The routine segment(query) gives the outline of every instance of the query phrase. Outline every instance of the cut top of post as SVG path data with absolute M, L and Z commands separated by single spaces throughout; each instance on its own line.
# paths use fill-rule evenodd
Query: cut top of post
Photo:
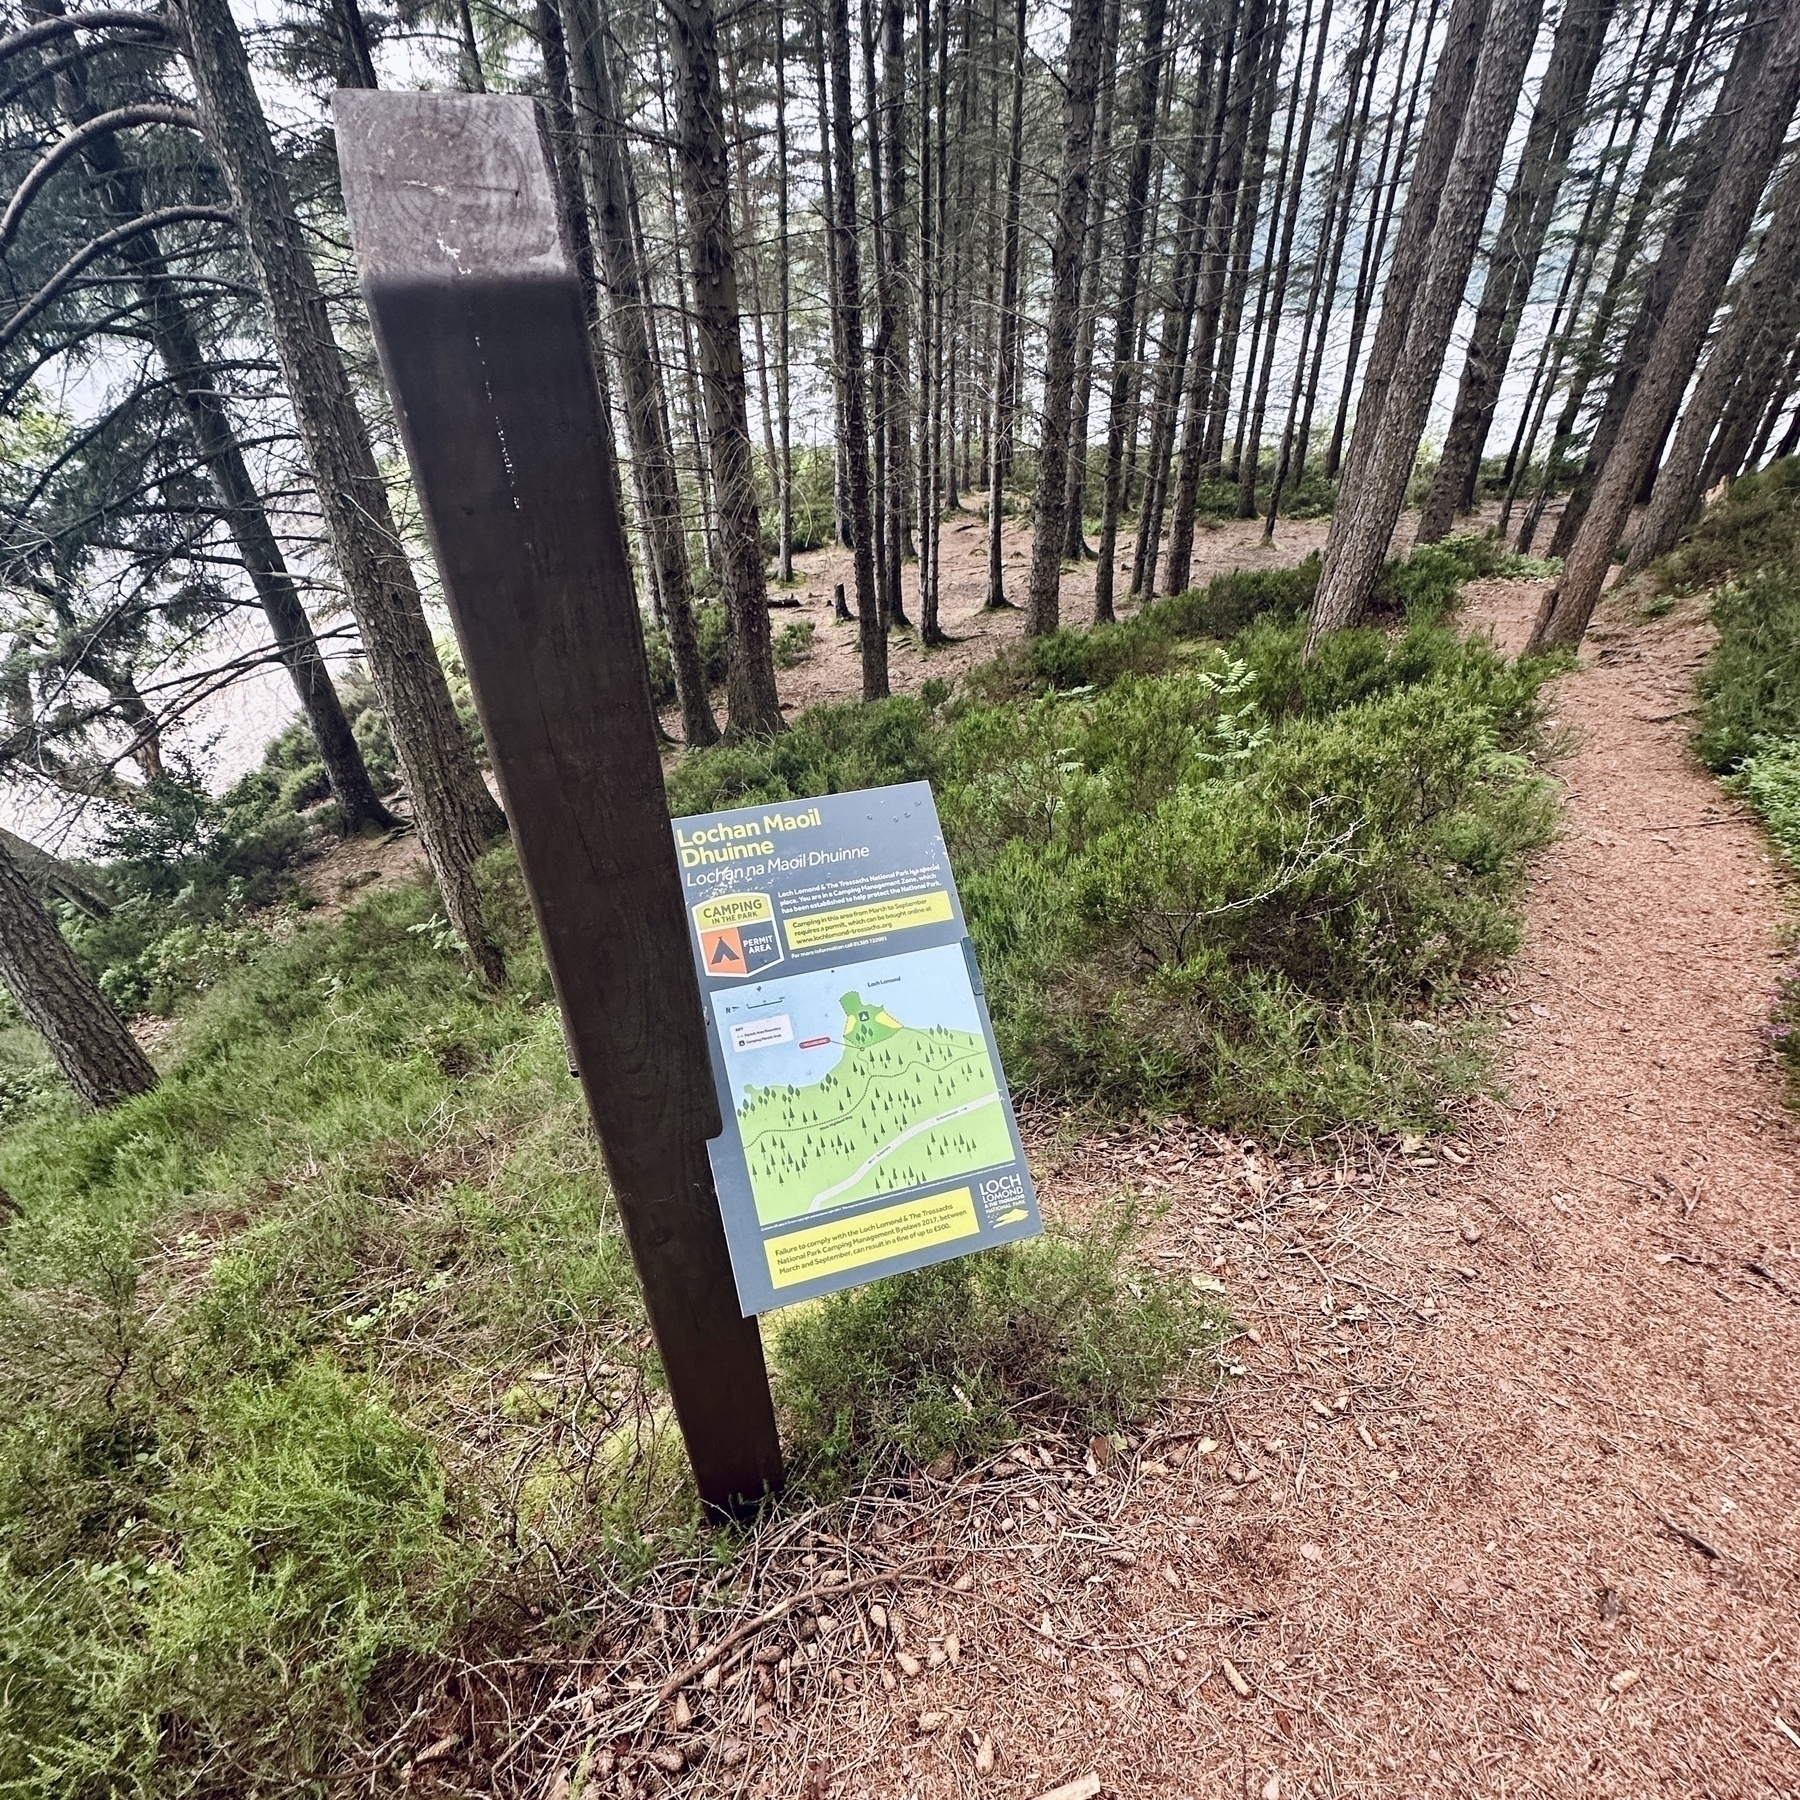
M 361 153 L 341 166 L 348 211 L 377 227 L 357 232 L 358 261 L 365 281 L 404 281 L 571 276 L 573 264 L 562 238 L 560 209 L 551 186 L 540 114 L 531 99 L 517 96 L 380 92 L 346 88 L 333 95 L 334 116 L 359 142 Z

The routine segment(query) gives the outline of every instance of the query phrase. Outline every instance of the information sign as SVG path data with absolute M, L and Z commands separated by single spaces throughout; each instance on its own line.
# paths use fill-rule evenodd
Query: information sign
M 709 1148 L 741 1306 L 746 1316 L 1037 1233 L 1042 1226 L 930 788 L 920 782 L 675 820 L 674 832 L 724 1131 Z

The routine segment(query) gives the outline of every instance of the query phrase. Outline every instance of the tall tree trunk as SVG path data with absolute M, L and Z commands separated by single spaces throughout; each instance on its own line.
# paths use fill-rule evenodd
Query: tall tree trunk
M 1780 0 L 1780 13 L 1757 58 L 1758 76 L 1749 91 L 1706 206 L 1612 450 L 1594 485 L 1591 501 L 1560 579 L 1547 595 L 1531 636 L 1532 650 L 1573 646 L 1580 642 L 1596 604 L 1637 487 L 1665 437 L 1668 420 L 1690 378 L 1707 327 L 1723 293 L 1800 96 L 1800 0 Z
M 1633 165 L 1651 97 L 1663 68 L 1680 12 L 1670 9 L 1654 53 L 1646 63 L 1643 52 L 1654 16 L 1647 8 L 1644 26 L 1623 82 L 1605 148 L 1596 167 L 1594 182 L 1575 242 L 1580 248 L 1565 275 L 1564 295 L 1559 297 L 1560 338 L 1553 325 L 1545 345 L 1536 397 L 1540 416 L 1549 409 L 1565 364 L 1574 361 L 1569 400 L 1559 416 L 1518 541 L 1519 552 L 1529 552 L 1550 495 L 1561 480 L 1563 460 L 1572 441 L 1599 339 L 1590 335 L 1585 356 L 1575 346 L 1586 298 L 1603 247 L 1611 240 L 1613 222 Z M 1500 524 L 1503 536 L 1516 498 L 1525 481 L 1541 429 L 1542 416 L 1528 421 L 1523 415 L 1505 464 L 1507 491 Z M 1661 151 L 1673 129 L 1674 114 L 1666 107 L 1631 215 L 1643 204 Z M 1632 121 L 1624 150 L 1616 157 L 1610 182 L 1605 173 L 1625 117 Z M 1616 258 L 1606 288 L 1614 294 L 1621 266 Z M 1610 320 L 1610 299 L 1603 297 L 1596 321 Z M 1641 98 L 1630 71 L 1645 69 Z M 1678 101 L 1683 78 L 1678 69 L 1670 95 Z M 1684 63 L 1690 61 L 1698 37 L 1691 31 Z M 1635 255 L 1635 238 L 1628 220 L 1626 235 Z M 1704 20 L 1704 4 L 1696 10 L 1695 21 Z
M 786 57 L 787 45 L 785 12 L 781 0 L 776 0 L 774 19 L 775 37 L 775 92 L 778 177 L 776 185 L 778 282 L 776 391 L 777 395 L 779 452 L 779 512 L 777 580 L 785 587 L 794 581 L 793 550 L 793 477 L 791 367 L 791 276 L 789 138 L 787 123 Z
M 1159 148 L 1169 140 L 1175 83 L 1169 70 L 1161 85 L 1162 99 L 1156 138 L 1159 149 L 1153 160 L 1153 180 L 1148 201 L 1144 240 L 1154 263 L 1154 249 L 1160 241 L 1163 197 L 1168 161 Z M 1129 387 L 1123 475 L 1123 507 L 1128 513 L 1139 509 L 1142 489 L 1140 475 L 1140 430 L 1143 408 L 1141 379 L 1134 379 Z M 1151 309 L 1147 299 L 1139 307 L 1137 330 L 1131 359 L 1134 367 L 1141 372 L 1147 365 Z
M 693 611 L 691 572 L 677 469 L 659 358 L 651 335 L 650 298 L 644 288 L 631 225 L 631 173 L 608 43 L 590 0 L 563 0 L 584 169 L 599 234 L 614 340 L 620 369 L 633 467 L 644 494 L 646 529 L 687 744 L 698 749 L 718 742 L 719 732 L 710 704 Z
M 1370 218 L 1364 233 L 1349 334 L 1343 357 L 1343 378 L 1331 437 L 1323 466 L 1327 479 L 1335 479 L 1339 473 L 1352 400 L 1356 390 L 1358 363 L 1368 320 L 1381 279 L 1381 269 L 1394 210 L 1411 149 L 1412 131 L 1432 55 L 1432 39 L 1441 0 L 1429 0 L 1420 45 L 1420 54 L 1407 95 L 1406 110 L 1396 138 L 1400 89 L 1404 83 L 1413 31 L 1418 21 L 1417 3 L 1409 15 L 1407 32 L 1396 67 L 1396 86 L 1370 197 Z
M 1418 542 L 1435 543 L 1448 534 L 1456 514 L 1471 510 L 1480 462 L 1513 343 L 1530 291 L 1616 0 L 1569 0 L 1561 20 L 1489 265 L 1444 446 L 1417 532 Z
M 1004 588 L 1002 532 L 1005 484 L 1010 475 L 1017 409 L 1017 340 L 1019 331 L 1020 217 L 1023 151 L 1022 120 L 1025 77 L 1026 31 L 1026 0 L 1014 0 L 1013 73 L 1004 219 L 1002 229 L 1001 280 L 994 385 L 993 449 L 990 459 L 986 610 L 1011 607 Z
M 1132 356 L 1136 347 L 1138 296 L 1152 158 L 1156 148 L 1159 93 L 1163 73 L 1166 0 L 1144 0 L 1138 90 L 1134 104 L 1135 142 L 1126 188 L 1122 226 L 1121 269 L 1115 307 L 1115 330 L 1104 467 L 1103 505 L 1095 580 L 1095 622 L 1113 619 L 1114 565 L 1122 500 L 1126 424 L 1140 371 Z M 1085 442 L 1076 446 L 1085 461 Z
M 831 94 L 829 111 L 833 152 L 834 254 L 837 270 L 838 303 L 834 334 L 843 395 L 845 455 L 861 657 L 862 693 L 866 702 L 888 695 L 887 639 L 877 588 L 873 552 L 869 482 L 865 355 L 862 326 L 855 155 L 852 126 L 848 0 L 829 0 Z M 821 76 L 821 117 L 825 115 L 825 98 Z
M 891 569 L 891 604 L 895 607 L 894 622 L 909 626 L 901 600 L 901 563 L 918 555 L 914 529 L 915 459 L 910 388 L 912 325 L 908 287 L 908 243 L 906 227 L 905 0 L 883 0 L 883 71 L 881 128 L 884 151 L 885 209 L 878 209 L 885 234 L 894 322 L 893 338 L 884 366 L 892 391 L 886 427 L 889 439 L 888 556 Z
M 1335 537 L 1344 518 L 1343 494 L 1355 492 L 1360 484 L 1360 466 L 1379 433 L 1389 389 L 1410 324 L 1412 308 L 1432 260 L 1441 204 L 1471 100 L 1490 10 L 1490 0 L 1454 0 L 1432 81 L 1431 103 L 1414 162 L 1376 331 L 1356 402 L 1356 416 L 1332 530 Z
M 155 1088 L 158 1078 L 147 1057 L 78 959 L 4 843 L 0 843 L 0 978 L 30 1025 L 44 1038 L 60 1070 L 83 1104 L 93 1110 L 102 1110 Z
M 1098 331 L 1098 313 L 1104 227 L 1111 185 L 1113 124 L 1116 96 L 1121 0 L 1107 0 L 1099 116 L 1095 151 L 1096 175 L 1090 194 L 1086 234 L 1084 238 L 1080 333 L 1077 348 L 1066 509 L 1064 561 L 1079 562 L 1091 556 L 1084 529 L 1094 355 Z
M 737 58 L 728 41 L 724 62 L 727 96 L 730 105 L 739 213 L 738 252 L 748 269 L 759 410 L 768 490 L 771 500 L 778 502 L 774 410 L 771 404 L 761 266 L 761 246 L 749 174 L 749 146 L 740 102 Z M 780 179 L 785 186 L 786 173 L 783 169 Z
M 941 525 L 945 501 L 944 462 L 946 313 L 945 244 L 947 235 L 949 0 L 938 0 L 934 142 L 928 140 L 924 125 L 927 110 L 933 103 L 929 66 L 926 0 L 921 0 L 921 219 L 931 216 L 929 330 L 922 303 L 920 363 L 929 373 L 929 415 L 921 418 L 921 461 L 928 464 L 927 479 L 920 485 L 929 502 L 920 519 L 920 629 L 922 642 L 932 647 L 948 641 L 939 624 Z M 921 284 L 927 280 L 927 266 L 922 245 Z M 936 156 L 932 172 L 928 149 Z
M 1267 171 L 1268 150 L 1279 87 L 1281 52 L 1286 33 L 1287 0 L 1281 0 L 1274 31 L 1265 30 L 1266 2 L 1252 8 L 1253 27 L 1248 36 L 1261 61 L 1252 111 L 1245 177 L 1240 184 L 1214 362 L 1213 385 L 1203 446 L 1202 474 L 1213 480 L 1222 473 L 1224 441 L 1234 386 L 1243 313 L 1248 293 L 1250 267 L 1260 215 L 1262 188 Z
M 234 546 L 257 594 L 282 664 L 288 673 L 317 746 L 338 814 L 339 829 L 349 835 L 392 828 L 394 821 L 377 795 L 222 400 L 219 384 L 153 231 L 146 230 L 125 241 L 116 252 L 142 297 L 150 336 L 210 475 Z M 144 216 L 143 173 L 127 162 L 116 138 L 109 134 L 88 141 L 81 158 L 110 218 L 121 224 Z M 69 124 L 76 127 L 99 112 L 87 95 L 85 57 L 70 51 L 53 81 L 58 104 Z M 62 11 L 60 4 L 27 6 L 27 18 L 52 16 Z
M 1258 374 L 1245 447 L 1240 463 L 1238 509 L 1240 519 L 1257 516 L 1256 490 L 1261 454 L 1262 427 L 1265 419 L 1307 169 L 1332 12 L 1332 0 L 1325 0 L 1315 50 L 1281 227 L 1281 242 L 1275 263 L 1273 291 L 1269 298 L 1267 331 L 1262 344 L 1262 367 Z M 1305 67 L 1306 29 L 1303 23 L 1290 116 L 1299 108 L 1299 86 Z
M 1214 42 L 1203 38 L 1189 106 L 1189 129 L 1182 159 L 1182 185 L 1177 203 L 1176 248 L 1161 325 L 1158 356 L 1152 386 L 1150 435 L 1145 458 L 1144 490 L 1134 548 L 1129 593 L 1140 597 L 1153 585 L 1177 415 L 1188 366 L 1209 177 L 1207 141 L 1214 119 L 1214 88 L 1222 92 L 1229 73 L 1229 54 L 1218 56 Z
M 1052 253 L 1040 449 L 1034 508 L 1033 543 L 1026 623 L 1028 637 L 1053 633 L 1059 626 L 1061 563 L 1076 333 L 1079 320 L 1081 255 L 1092 169 L 1092 149 L 1103 21 L 1103 0 L 1073 0 L 1064 87 L 1062 172 L 1059 179 Z
M 1274 334 L 1279 330 L 1294 227 L 1299 201 L 1289 178 L 1295 133 L 1299 121 L 1312 19 L 1312 0 L 1305 0 L 1293 79 L 1286 106 L 1283 135 L 1258 278 L 1258 292 L 1233 451 L 1239 494 L 1237 510 L 1240 517 L 1256 517 L 1255 492 L 1259 469 L 1261 435 L 1272 370 Z M 1277 260 L 1277 237 L 1284 238 L 1284 249 Z
M 663 0 L 671 26 L 679 104 L 683 190 L 691 243 L 695 319 L 705 399 L 709 460 L 714 480 L 720 571 L 727 624 L 728 730 L 737 735 L 766 735 L 782 728 L 772 657 L 760 520 L 749 434 L 727 156 L 715 22 L 711 0 Z
M 1756 466 L 1793 391 L 1796 367 L 1793 353 L 1800 336 L 1800 267 L 1791 268 L 1787 289 L 1767 313 L 1755 345 L 1734 386 L 1731 399 L 1721 415 L 1718 432 L 1708 452 L 1700 486 L 1703 492 Z
M 1321 287 L 1322 306 L 1313 340 L 1312 360 L 1295 437 L 1295 483 L 1301 482 L 1310 452 L 1314 412 L 1320 390 L 1327 339 L 1336 304 L 1343 261 L 1358 188 L 1375 87 L 1391 12 L 1391 0 L 1381 0 L 1372 51 L 1364 60 L 1367 72 L 1364 82 L 1364 96 L 1336 203 L 1327 216 L 1335 220 L 1327 267 Z
M 452 924 L 484 981 L 496 985 L 504 979 L 504 962 L 483 921 L 474 863 L 505 827 L 455 713 L 407 557 L 396 533 L 388 501 L 255 91 L 245 49 L 226 0 L 178 0 L 198 106 L 208 144 L 223 169 L 263 291 L 274 342 L 344 588 L 369 656 L 423 842 Z
M 897 332 L 897 306 L 905 300 L 889 271 L 905 253 L 903 229 L 895 245 L 888 221 L 903 218 L 903 182 L 898 203 L 883 177 L 889 159 L 885 140 L 889 107 L 892 85 L 877 82 L 876 0 L 863 0 L 859 9 L 863 85 L 864 125 L 870 196 L 870 245 L 874 266 L 873 292 L 877 318 L 868 369 L 872 447 L 871 494 L 872 547 L 883 630 L 905 620 L 901 583 L 902 555 L 900 521 L 909 514 L 911 502 L 899 473 L 902 448 L 895 416 L 904 417 L 908 403 L 906 366 L 893 364 L 892 350 Z
M 1265 539 L 1272 537 L 1281 499 L 1291 471 L 1298 482 L 1307 456 L 1311 412 L 1322 362 L 1324 332 L 1328 322 L 1343 245 L 1340 219 L 1346 229 L 1355 177 L 1350 164 L 1351 145 L 1361 140 L 1342 119 L 1331 173 L 1327 186 L 1293 378 L 1290 384 L 1288 409 L 1272 484 L 1264 532 Z M 1365 0 L 1359 38 L 1345 68 L 1345 86 L 1353 102 L 1369 51 L 1376 15 L 1376 0 Z M 1345 193 L 1347 170 L 1352 193 Z
M 1324 635 L 1358 622 L 1379 581 L 1480 237 L 1537 30 L 1541 0 L 1493 0 L 1463 123 L 1440 196 L 1424 278 L 1412 303 L 1406 335 L 1391 365 L 1379 424 L 1360 459 L 1353 443 L 1350 467 L 1329 536 L 1308 634 L 1309 653 Z M 1364 439 L 1364 421 L 1358 417 L 1357 440 Z
M 831 359 L 833 395 L 832 480 L 833 530 L 837 546 L 854 550 L 855 538 L 850 512 L 847 446 L 847 370 L 841 338 L 842 312 L 836 232 L 837 216 L 834 173 L 834 145 L 828 91 L 826 29 L 821 13 L 814 12 L 813 69 L 816 88 L 816 111 L 820 136 L 819 160 L 822 209 L 823 258 L 827 279 L 827 299 L 832 348 Z M 836 599 L 841 608 L 843 591 L 841 583 L 836 587 Z
M 1597 254 L 1599 235 L 1593 230 L 1605 184 L 1605 165 L 1612 153 L 1630 94 L 1627 86 L 1613 119 L 1606 145 L 1600 157 L 1564 273 L 1503 472 L 1506 488 L 1497 530 L 1503 541 L 1507 537 L 1513 507 L 1532 459 L 1573 338 Z M 1536 508 L 1520 535 L 1519 552 L 1527 552 L 1536 520 Z
M 1252 109 L 1257 91 L 1263 32 L 1267 18 L 1266 0 L 1251 0 L 1241 11 L 1233 4 L 1228 13 L 1235 36 L 1230 66 L 1228 100 L 1221 122 L 1220 150 L 1202 233 L 1194 340 L 1178 471 L 1171 507 L 1165 590 L 1176 593 L 1188 585 L 1199 483 L 1206 454 L 1206 434 L 1214 381 L 1215 352 Z
M 1712 112 L 1684 153 L 1672 147 L 1647 170 L 1641 195 L 1647 214 L 1665 173 L 1676 173 L 1680 184 L 1657 257 L 1622 345 L 1604 360 L 1612 372 L 1600 414 L 1590 436 L 1584 461 L 1552 539 L 1551 554 L 1565 557 L 1571 553 L 1596 484 L 1610 456 L 1692 248 L 1717 177 L 1728 162 L 1734 139 L 1763 63 L 1781 0 L 1754 0 L 1738 35 L 1737 47 Z M 1609 281 L 1609 297 L 1618 297 L 1635 271 L 1633 265 L 1615 266 L 1619 286 Z M 1649 220 L 1635 209 L 1631 223 L 1643 229 Z M 1678 86 L 1685 96 L 1687 71 L 1678 69 Z M 1673 87 L 1669 105 L 1677 103 Z
M 669 82 L 663 60 L 663 37 L 653 35 L 654 83 L 660 114 L 660 144 L 670 229 L 669 240 L 674 312 L 678 321 L 685 412 L 703 552 L 707 567 L 722 580 L 716 487 L 709 451 L 699 354 L 695 343 L 696 311 L 689 298 L 689 273 L 682 249 L 693 225 L 683 217 L 681 190 L 674 154 L 675 133 L 668 114 Z M 653 267 L 640 217 L 634 219 L 641 280 L 647 293 L 653 291 Z
M 1732 309 L 1715 340 L 1683 414 L 1668 456 L 1657 474 L 1652 498 L 1632 537 L 1625 572 L 1633 574 L 1670 549 L 1701 503 L 1705 455 L 1735 383 L 1759 367 L 1757 339 L 1767 335 L 1777 352 L 1761 358 L 1762 384 L 1769 382 L 1791 337 L 1792 303 L 1796 282 L 1800 280 L 1800 171 L 1784 180 L 1772 219 L 1748 271 L 1739 284 Z
M 1234 6 L 1230 15 L 1237 32 L 1230 70 L 1228 108 L 1223 116 L 1220 152 L 1202 239 L 1194 345 L 1176 483 L 1173 491 L 1164 587 L 1170 593 L 1184 590 L 1189 580 L 1200 474 L 1205 458 L 1207 417 L 1214 384 L 1214 359 L 1227 264 L 1260 61 L 1261 37 L 1266 19 L 1266 0 L 1253 0 L 1240 14 Z
M 937 224 L 932 137 L 933 67 L 932 38 L 935 23 L 929 0 L 919 0 L 917 39 L 919 56 L 917 113 L 918 119 L 917 163 L 919 174 L 918 228 L 919 238 L 917 341 L 918 380 L 917 411 L 918 438 L 916 464 L 918 532 L 917 536 L 918 580 L 922 618 L 932 580 L 933 529 L 939 509 L 932 431 L 936 396 L 933 363 L 934 326 L 938 298 L 936 256 Z M 938 16 L 943 17 L 949 0 L 939 0 Z

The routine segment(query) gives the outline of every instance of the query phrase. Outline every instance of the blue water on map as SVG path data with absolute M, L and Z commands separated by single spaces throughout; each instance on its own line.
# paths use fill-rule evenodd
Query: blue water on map
M 923 1030 L 936 1026 L 978 1035 L 982 1028 L 962 946 L 952 944 L 714 992 L 712 1001 L 734 1106 L 742 1106 L 746 1087 L 809 1086 L 833 1071 L 844 1053 L 842 997 L 854 991 L 868 1007 L 881 1007 L 900 1025 Z M 749 1049 L 734 1049 L 734 1027 L 738 1038 L 765 1038 L 791 1031 L 784 1041 L 760 1043 Z

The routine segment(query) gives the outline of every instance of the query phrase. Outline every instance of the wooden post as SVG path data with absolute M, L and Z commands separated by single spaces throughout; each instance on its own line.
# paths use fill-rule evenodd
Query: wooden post
M 757 1323 L 740 1315 L 705 1142 L 721 1129 L 667 809 L 638 612 L 615 495 L 611 440 L 592 365 L 581 291 L 560 228 L 556 191 L 534 104 L 525 98 L 342 90 L 334 96 L 339 159 L 363 293 L 577 1067 L 600 1140 L 700 1493 L 715 1513 L 744 1509 L 782 1484 L 780 1452 Z

